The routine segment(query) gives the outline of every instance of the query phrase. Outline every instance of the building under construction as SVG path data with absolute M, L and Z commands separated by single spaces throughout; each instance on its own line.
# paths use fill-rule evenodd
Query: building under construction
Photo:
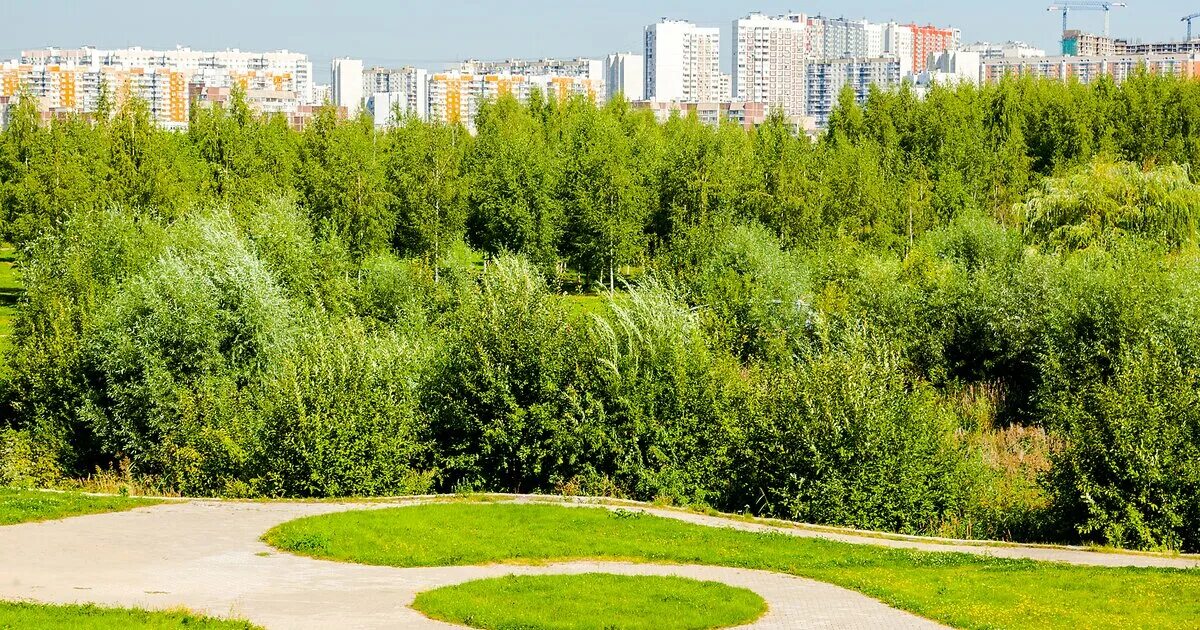
M 1079 30 L 1068 30 L 1063 33 L 1063 55 L 1085 57 L 1123 55 L 1170 55 L 1200 53 L 1200 40 L 1166 42 L 1134 43 L 1127 40 L 1086 33 Z

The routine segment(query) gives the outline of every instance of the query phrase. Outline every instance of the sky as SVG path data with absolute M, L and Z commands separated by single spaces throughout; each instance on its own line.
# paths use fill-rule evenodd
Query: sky
M 179 44 L 197 49 L 290 50 L 308 53 L 319 81 L 328 76 L 329 60 L 337 56 L 363 58 L 367 65 L 414 65 L 435 69 L 469 58 L 488 59 L 536 57 L 596 57 L 618 51 L 640 51 L 643 27 L 663 17 L 689 20 L 700 25 L 722 27 L 723 65 L 729 66 L 728 42 L 731 21 L 752 11 L 774 14 L 791 11 L 870 20 L 930 23 L 962 29 L 964 42 L 1022 40 L 1055 52 L 1062 16 L 1045 10 L 1052 0 L 803 0 L 781 1 L 681 0 L 511 0 L 505 2 L 476 0 L 349 0 L 0 0 L 0 60 L 17 56 L 22 49 L 57 46 L 172 48 Z M 1134 40 L 1178 40 L 1186 36 L 1181 16 L 1200 11 L 1200 0 L 1125 0 L 1130 7 L 1112 11 L 1112 34 Z M 1101 32 L 1102 13 L 1072 13 L 1070 27 Z

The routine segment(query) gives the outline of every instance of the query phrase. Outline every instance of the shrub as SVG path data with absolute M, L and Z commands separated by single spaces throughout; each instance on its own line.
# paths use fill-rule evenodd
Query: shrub
M 743 445 L 734 460 L 738 496 L 756 513 L 814 522 L 911 533 L 928 533 L 960 508 L 966 497 L 961 475 L 963 459 L 954 442 L 955 415 L 940 405 L 928 386 L 910 381 L 901 371 L 897 352 L 876 340 L 860 335 L 845 347 L 826 349 L 792 368 L 763 370 L 756 381 L 757 393 Z
M 439 487 L 446 491 L 459 488 L 525 491 L 549 488 L 586 471 L 596 436 L 596 425 L 581 409 L 581 393 L 574 381 L 579 353 L 578 338 L 559 302 L 547 292 L 544 277 L 525 259 L 502 256 L 481 276 L 479 292 L 456 312 L 446 346 L 431 371 L 422 405 L 430 415 L 427 439 L 434 445 Z
M 1055 458 L 1050 482 L 1056 509 L 1068 528 L 1083 540 L 1124 547 L 1200 551 L 1200 382 L 1194 369 L 1184 368 L 1169 341 L 1152 336 L 1120 353 L 1113 376 L 1056 397 L 1049 407 L 1066 440 L 1066 447 Z

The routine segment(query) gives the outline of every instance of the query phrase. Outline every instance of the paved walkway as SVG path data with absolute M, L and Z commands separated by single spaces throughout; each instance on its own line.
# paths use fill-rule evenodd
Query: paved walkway
M 408 607 L 418 591 L 501 575 L 597 572 L 680 576 L 721 582 L 754 590 L 768 602 L 770 612 L 751 628 L 939 628 L 937 624 L 889 607 L 862 594 L 815 581 L 767 572 L 715 567 L 578 562 L 536 566 L 501 565 L 405 569 L 366 566 L 315 560 L 276 552 L 257 539 L 272 526 L 296 518 L 351 509 L 391 507 L 396 504 L 268 503 L 190 501 L 120 512 L 0 528 L 0 599 L 66 603 L 80 602 L 159 609 L 181 606 L 214 615 L 241 617 L 271 628 L 448 628 L 452 626 L 428 620 Z M 951 550 L 1096 564 L 1161 565 L 1166 562 L 1198 564 L 1195 560 L 1095 553 L 1073 550 L 956 546 Z M 668 510 L 639 508 L 655 514 L 695 523 L 901 547 L 947 549 L 944 545 L 870 538 L 793 528 L 777 528 Z
M 780 533 L 799 537 L 814 538 L 857 544 L 865 544 L 892 548 L 939 552 L 957 552 L 1001 558 L 1024 559 L 1093 566 L 1160 568 L 1200 568 L 1200 556 L 1092 551 L 1087 549 L 1062 546 L 1044 546 L 996 544 L 984 544 L 978 542 L 882 535 L 860 534 L 828 528 L 814 528 L 801 525 L 789 526 L 775 526 L 761 523 L 742 521 L 681 511 L 638 506 L 632 509 L 663 517 L 702 525 L 731 528 L 744 531 Z M 518 497 L 517 501 L 538 501 L 537 497 Z M 573 506 L 585 506 L 589 503 L 573 501 L 566 504 Z

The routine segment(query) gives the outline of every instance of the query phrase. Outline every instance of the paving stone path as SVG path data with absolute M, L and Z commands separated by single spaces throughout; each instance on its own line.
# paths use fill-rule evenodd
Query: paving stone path
M 275 551 L 258 540 L 272 526 L 297 518 L 352 509 L 374 509 L 418 502 L 360 504 L 187 501 L 116 513 L 78 517 L 57 521 L 0 527 L 0 599 L 63 603 L 90 602 L 102 605 L 163 609 L 181 606 L 212 615 L 241 617 L 269 628 L 449 628 L 454 626 L 428 620 L 408 606 L 419 591 L 478 579 L 513 574 L 551 574 L 597 572 L 645 575 L 671 575 L 716 581 L 753 590 L 767 601 L 770 611 L 751 628 L 940 628 L 938 624 L 887 606 L 860 593 L 816 581 L 767 572 L 728 568 L 600 562 L 576 562 L 534 566 L 499 565 L 408 569 L 366 566 L 309 559 Z M 1082 551 L 956 545 L 953 550 L 1011 556 L 1022 551 L 1031 557 L 1107 565 L 1122 562 L 1142 566 L 1149 560 L 1199 563 L 1193 560 L 1093 553 Z M 886 540 L 792 528 L 767 528 L 791 534 L 895 546 L 943 549 L 947 546 L 909 541 Z M 638 507 L 659 515 L 702 524 L 760 531 L 765 526 L 674 511 Z

